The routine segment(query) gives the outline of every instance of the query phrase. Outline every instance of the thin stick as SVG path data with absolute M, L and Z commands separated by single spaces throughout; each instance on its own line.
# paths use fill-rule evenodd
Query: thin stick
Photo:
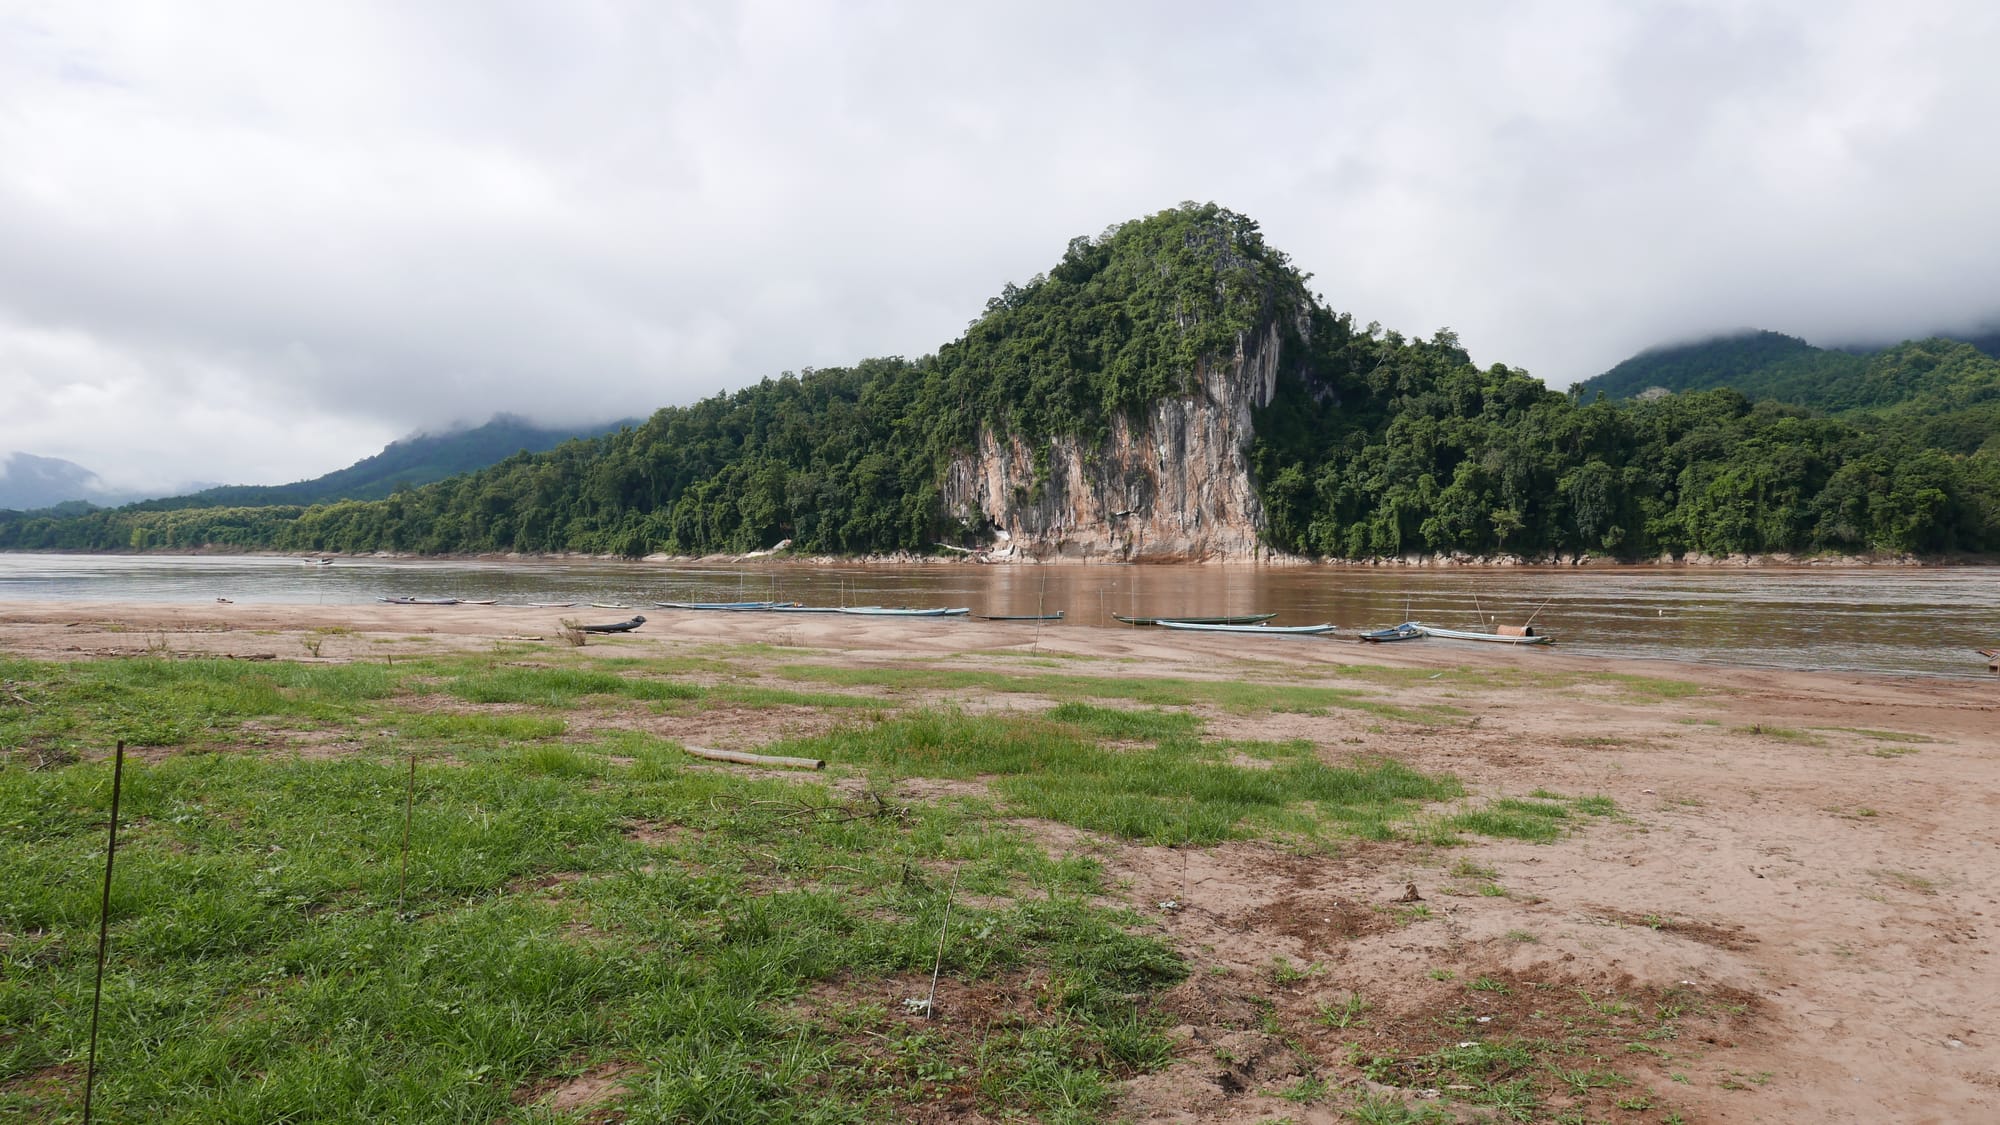
M 100 914 L 100 928 L 84 1100 L 82 1114 L 85 1125 L 91 1120 L 102 991 L 108 945 L 108 924 L 125 749 L 125 741 L 119 740 L 116 745 L 113 788 L 110 811 L 105 875 Z
M 1523 625 L 1531 625 L 1536 616 L 1552 602 L 1553 596 L 1552 594 L 1543 604 L 1534 611 Z
M 1037 617 L 1035 639 L 1031 647 L 1031 653 L 1038 653 L 1039 644 L 1044 625 L 1047 570 L 1045 568 L 1041 573 L 1037 607 Z
M 417 763 L 415 752 L 410 755 L 410 765 L 402 846 L 401 865 L 399 875 L 398 914 L 403 913 L 407 881 L 407 871 Z
M 935 994 L 941 970 L 941 964 L 956 887 L 960 872 L 955 868 L 953 880 L 948 891 L 947 905 L 941 929 L 930 990 L 925 1003 L 925 1018 L 935 1018 Z

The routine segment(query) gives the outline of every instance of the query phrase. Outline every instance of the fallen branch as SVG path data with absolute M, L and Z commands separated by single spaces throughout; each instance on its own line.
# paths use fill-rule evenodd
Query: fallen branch
M 684 751 L 691 756 L 703 759 L 749 765 L 817 770 L 825 769 L 825 760 L 762 755 L 690 746 L 683 746 Z

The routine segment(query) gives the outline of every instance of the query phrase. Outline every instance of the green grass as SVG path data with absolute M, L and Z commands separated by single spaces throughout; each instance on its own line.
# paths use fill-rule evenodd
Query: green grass
M 635 1068 L 623 1109 L 634 1120 L 873 1121 L 963 1084 L 939 1076 L 978 1075 L 959 1095 L 984 1111 L 1088 1116 L 1107 1099 L 1113 1078 L 1165 1060 L 1165 1041 L 1140 1000 L 1184 972 L 1176 957 L 1088 900 L 1101 891 L 1093 864 L 1053 860 L 1017 833 L 948 806 L 801 815 L 799 809 L 842 810 L 842 798 L 816 782 L 772 782 L 683 768 L 665 748 L 626 740 L 612 747 L 639 759 L 621 766 L 598 745 L 500 748 L 460 765 L 419 764 L 406 899 L 398 911 L 398 864 L 408 767 L 396 761 L 191 754 L 126 767 L 98 1099 L 105 1121 L 481 1120 L 519 1113 L 511 1097 L 538 1080 L 611 1059 Z M 52 1119 L 76 1112 L 75 1081 L 45 1079 L 81 1062 L 85 1043 L 109 765 L 96 760 L 43 771 L 0 767 L 0 957 L 0 1114 Z M 895 1007 L 930 971 L 952 884 L 937 864 L 959 869 L 943 964 L 945 981 L 1043 979 L 1038 1019 L 953 1049 L 931 1045 L 915 1073 L 874 1056 L 868 1045 L 916 1026 Z M 816 988 L 885 1001 L 888 1009 L 852 1028 L 809 999 Z M 672 844 L 645 845 L 627 837 L 632 824 L 674 825 L 684 833 Z
M 571 667 L 506 667 L 463 673 L 446 685 L 447 692 L 469 702 L 485 704 L 515 703 L 558 708 L 574 708 L 586 696 L 605 696 L 648 701 L 683 700 L 700 698 L 701 688 L 673 681 L 626 676 L 609 671 Z
M 1327 765 L 1305 743 L 1267 768 L 1238 767 L 1223 760 L 1219 748 L 1185 737 L 1190 726 L 1163 713 L 1117 713 L 1088 708 L 1065 712 L 1073 721 L 1010 715 L 969 716 L 950 709 L 924 710 L 887 722 L 777 744 L 771 752 L 856 766 L 883 777 L 984 778 L 1015 815 L 1050 819 L 1090 830 L 1157 843 L 1207 843 L 1262 834 L 1314 837 L 1321 832 L 1386 839 L 1422 803 L 1459 796 L 1463 788 L 1453 778 L 1424 775 L 1392 761 L 1358 759 L 1345 766 Z M 1119 734 L 1149 732 L 1163 737 L 1143 750 L 1108 748 L 1088 736 L 1090 726 Z
M 1143 677 L 1091 677 L 1063 674 L 1020 674 L 949 668 L 861 668 L 812 664 L 783 666 L 777 670 L 782 677 L 844 686 L 932 692 L 975 690 L 988 693 L 1036 695 L 1060 701 L 1121 700 L 1164 707 L 1212 706 L 1236 714 L 1285 712 L 1321 713 L 1334 709 L 1353 710 L 1411 722 L 1434 724 L 1460 716 L 1463 712 L 1447 706 L 1403 707 L 1368 698 L 1358 690 L 1332 687 Z
M 85 1037 L 111 745 L 120 738 L 152 752 L 127 761 L 99 1097 L 106 1121 L 548 1120 L 514 1104 L 521 1092 L 609 1063 L 630 1075 L 613 1108 L 632 1120 L 877 1121 L 953 1105 L 961 1116 L 1094 1120 L 1120 1077 L 1165 1064 L 1170 1049 L 1148 999 L 1186 970 L 1133 916 L 1096 904 L 1105 892 L 1094 860 L 1051 856 L 997 811 L 1133 840 L 1190 845 L 1261 836 L 1304 845 L 1340 838 L 1557 831 L 1609 801 L 1540 792 L 1426 819 L 1425 806 L 1466 797 L 1460 782 L 1373 757 L 1330 762 L 1314 742 L 1212 738 L 1213 715 L 1338 709 L 1423 722 L 1443 712 L 1395 707 L 1345 688 L 939 670 L 786 669 L 785 679 L 858 692 L 771 687 L 721 658 L 652 658 L 597 649 L 411 656 L 349 665 L 208 660 L 0 661 L 0 1086 L 0 1116 L 71 1117 Z M 676 743 L 645 730 L 603 729 L 605 714 L 713 708 L 810 708 L 846 720 L 833 731 L 769 748 L 829 760 L 836 776 L 978 780 L 992 796 L 904 806 L 805 778 L 773 780 L 689 762 Z M 911 1018 L 901 1001 L 925 989 L 950 899 L 943 979 L 1015 999 L 1010 1017 L 974 1028 Z M 884 698 L 903 689 L 1033 694 L 1057 703 L 1047 712 L 978 714 Z M 406 891 L 400 853 L 411 756 L 417 760 Z
M 350 721 L 377 701 L 395 693 L 404 673 L 384 666 L 136 658 L 63 664 L 0 659 L 0 681 L 8 681 L 27 705 L 0 708 L 0 746 L 72 751 L 102 749 L 120 737 L 136 745 L 171 747 L 207 745 L 232 736 L 247 719 L 308 726 Z
M 1810 732 L 1760 723 L 1747 726 L 1737 726 L 1729 729 L 1733 733 L 1765 738 L 1805 745 L 1824 745 L 1824 740 Z
M 1876 741 L 1898 744 L 1934 744 L 1942 741 L 1934 737 L 1908 732 L 1902 732 L 1861 728 L 1822 727 L 1813 729 L 1819 730 L 1852 733 Z

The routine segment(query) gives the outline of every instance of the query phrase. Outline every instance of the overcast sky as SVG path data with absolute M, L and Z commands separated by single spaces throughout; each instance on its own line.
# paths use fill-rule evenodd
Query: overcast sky
M 1563 387 L 1650 345 L 1754 325 L 1826 343 L 1970 328 L 2000 315 L 2000 6 L 1989 1 L 1836 3 L 1003 3 L 338 2 L 150 3 L 0 0 L 0 456 L 13 449 L 81 462 L 121 487 L 286 482 L 339 468 L 414 430 L 511 411 L 558 423 L 644 414 L 791 369 L 930 352 L 959 333 L 995 291 L 1053 265 L 1068 239 L 1187 200 L 1214 201 L 1254 217 L 1336 308 L 1414 335 L 1452 326 L 1480 363 L 1507 362 Z

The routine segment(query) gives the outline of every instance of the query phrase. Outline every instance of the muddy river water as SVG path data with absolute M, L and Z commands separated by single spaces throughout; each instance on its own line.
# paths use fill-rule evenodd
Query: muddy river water
M 1328 566 L 826 565 L 799 563 L 663 563 L 590 560 L 516 561 L 343 558 L 327 565 L 269 556 L 117 556 L 0 554 L 0 601 L 108 601 L 211 604 L 220 596 L 247 603 L 359 604 L 384 596 L 452 597 L 520 602 L 577 602 L 650 608 L 655 601 L 789 600 L 816 605 L 968 606 L 981 615 L 1065 613 L 1048 628 L 1123 627 L 1111 617 L 1277 613 L 1273 625 L 1331 623 L 1346 628 L 1372 628 L 1412 619 L 1457 628 L 1528 622 L 1557 638 L 1564 652 L 1776 667 L 1937 675 L 1989 676 L 1974 649 L 2000 645 L 2000 567 L 1885 567 L 1773 569 L 1614 567 L 1492 569 Z M 1273 639 L 1272 643 L 1331 643 L 1321 639 Z

